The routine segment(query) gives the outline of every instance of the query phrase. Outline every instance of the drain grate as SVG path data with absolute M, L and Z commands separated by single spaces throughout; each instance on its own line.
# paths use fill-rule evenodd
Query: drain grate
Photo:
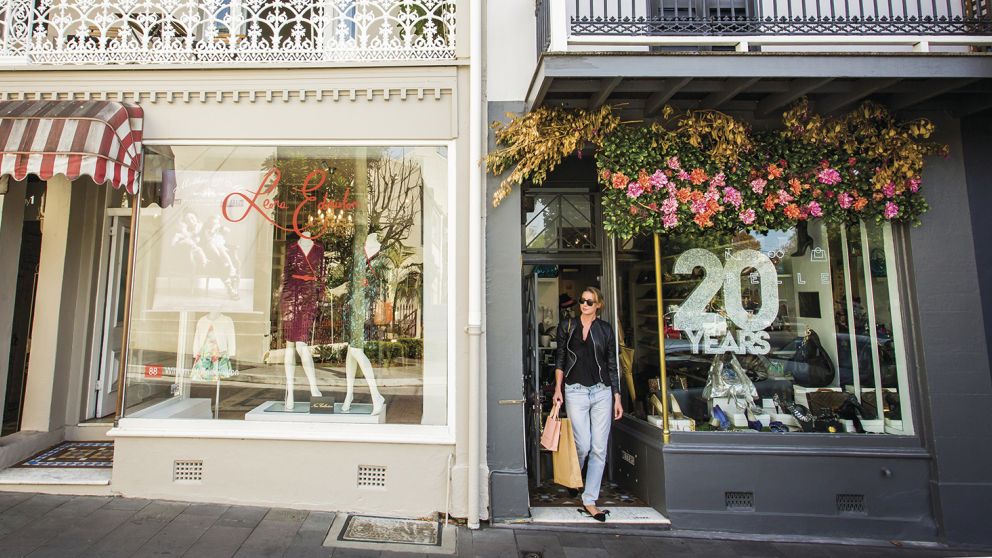
M 359 465 L 357 475 L 357 486 L 368 488 L 386 488 L 386 466 Z
M 520 551 L 519 556 L 521 558 L 543 558 L 543 554 L 541 552 L 533 551 Z
M 725 501 L 726 509 L 736 511 L 754 511 L 754 497 L 753 492 L 725 492 Z
M 175 460 L 174 465 L 173 478 L 174 482 L 200 482 L 203 478 L 203 460 Z
M 836 506 L 838 513 L 845 514 L 853 514 L 862 515 L 866 514 L 865 496 L 861 494 L 836 494 Z

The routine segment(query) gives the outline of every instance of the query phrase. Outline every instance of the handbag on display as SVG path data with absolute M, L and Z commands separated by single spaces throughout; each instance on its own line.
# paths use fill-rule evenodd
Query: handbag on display
M 560 438 L 561 420 L 559 416 L 560 410 L 560 403 L 556 402 L 553 406 L 551 411 L 546 420 L 541 438 L 541 444 L 544 448 L 554 452 L 558 452 Z
M 732 352 L 725 355 L 715 355 L 710 368 L 706 384 L 703 389 L 702 395 L 704 399 L 712 399 L 722 397 L 734 399 L 745 402 L 751 402 L 759 396 L 755 385 L 747 375 L 736 356 Z M 724 362 L 726 355 L 729 355 L 729 362 Z
M 583 480 L 570 420 L 566 418 L 561 420 L 559 450 L 553 453 L 553 479 L 555 483 L 570 488 L 582 488 Z
M 832 383 L 835 375 L 835 369 L 832 361 L 822 345 L 816 332 L 808 328 L 806 334 L 800 342 L 792 360 L 792 373 L 796 384 L 806 387 L 825 387 Z

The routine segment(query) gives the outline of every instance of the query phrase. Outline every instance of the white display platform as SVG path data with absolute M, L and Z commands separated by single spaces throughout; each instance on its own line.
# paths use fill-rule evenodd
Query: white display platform
M 310 414 L 309 409 L 309 402 L 300 402 L 295 404 L 292 411 L 283 410 L 284 403 L 280 401 L 268 401 L 254 408 L 245 415 L 245 420 L 277 422 L 361 423 L 366 424 L 380 424 L 385 423 L 386 406 L 384 403 L 381 413 L 371 416 L 372 405 L 364 403 L 353 403 L 349 412 L 342 412 L 342 403 L 334 403 L 335 413 Z
M 189 398 L 183 399 L 176 397 L 129 414 L 127 418 L 152 418 L 156 419 L 171 418 L 210 419 L 214 418 L 212 410 L 212 400 L 208 398 Z

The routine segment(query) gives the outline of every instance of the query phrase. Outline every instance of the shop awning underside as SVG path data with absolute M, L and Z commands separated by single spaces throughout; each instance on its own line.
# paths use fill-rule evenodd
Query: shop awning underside
M 949 54 L 789 54 L 717 52 L 576 52 L 572 53 L 545 53 L 540 57 L 527 96 L 527 110 L 543 105 L 590 109 L 609 104 L 621 110 L 624 118 L 651 118 L 659 115 L 666 103 L 678 109 L 713 109 L 750 116 L 756 120 L 780 117 L 782 111 L 799 98 L 808 97 L 817 113 L 830 113 L 845 110 L 868 98 L 897 111 L 944 110 L 958 118 L 992 109 L 992 58 L 987 55 Z
M 60 174 L 72 181 L 81 176 L 89 176 L 98 184 L 110 182 L 114 188 L 124 187 L 131 194 L 137 190 L 141 169 L 142 109 L 134 104 L 108 101 L 0 101 L 0 176 L 9 176 L 16 180 L 22 180 L 30 174 L 45 180 Z

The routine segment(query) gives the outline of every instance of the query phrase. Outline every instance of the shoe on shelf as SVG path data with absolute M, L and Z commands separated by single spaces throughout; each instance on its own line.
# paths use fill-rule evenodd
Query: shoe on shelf
M 713 416 L 711 422 L 712 425 L 718 427 L 722 431 L 726 431 L 731 429 L 733 425 L 729 416 L 721 409 L 719 405 L 714 405 L 713 410 Z

